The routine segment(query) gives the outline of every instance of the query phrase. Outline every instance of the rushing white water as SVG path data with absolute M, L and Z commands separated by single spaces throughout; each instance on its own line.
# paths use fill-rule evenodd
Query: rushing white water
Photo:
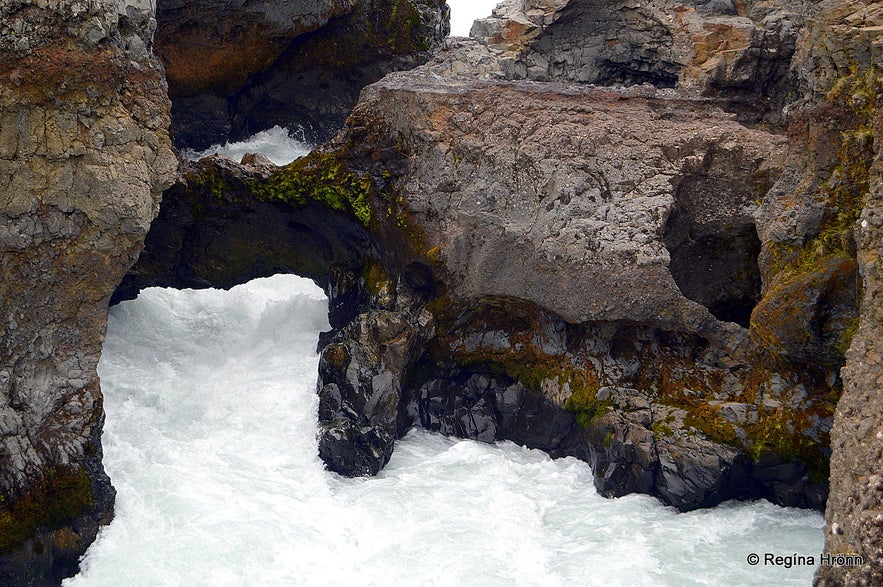
M 65 582 L 66 586 L 323 585 L 729 585 L 810 584 L 813 567 L 749 566 L 745 561 L 749 553 L 818 555 L 822 547 L 822 517 L 815 513 L 760 503 L 732 504 L 682 515 L 644 495 L 607 500 L 595 493 L 589 466 L 574 459 L 551 460 L 546 454 L 507 443 L 487 445 L 415 431 L 399 443 L 389 466 L 375 479 L 345 479 L 324 470 L 316 452 L 316 338 L 326 326 L 327 301 L 310 281 L 291 276 L 275 276 L 224 291 L 150 289 L 112 309 L 100 368 L 107 415 L 104 438 L 105 465 L 118 491 L 115 519 L 85 555 L 82 574 Z
M 450 36 L 468 36 L 474 20 L 489 16 L 500 0 L 448 0 L 447 3 L 449 5 L 451 13 L 450 18 Z
M 214 145 L 203 151 L 195 151 L 189 148 L 183 151 L 184 156 L 191 160 L 196 160 L 216 153 L 226 156 L 239 162 L 245 153 L 262 153 L 277 165 L 285 165 L 309 153 L 313 147 L 296 137 L 287 129 L 277 126 L 260 132 L 243 141 L 230 143 L 223 145 Z

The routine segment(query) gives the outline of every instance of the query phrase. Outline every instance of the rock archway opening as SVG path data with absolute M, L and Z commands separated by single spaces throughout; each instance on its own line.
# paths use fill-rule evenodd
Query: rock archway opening
M 192 164 L 197 171 L 165 192 L 159 214 L 153 222 L 138 261 L 124 278 L 111 299 L 112 304 L 135 297 L 141 289 L 152 286 L 195 289 L 214 288 L 229 289 L 254 279 L 280 274 L 293 274 L 309 278 L 324 290 L 329 299 L 328 319 L 334 329 L 346 324 L 357 314 L 365 298 L 364 280 L 360 279 L 365 267 L 378 258 L 378 247 L 372 234 L 353 218 L 317 203 L 297 204 L 257 200 L 249 189 L 249 168 L 220 157 L 212 157 Z
M 705 306 L 718 320 L 735 323 L 748 328 L 752 311 L 761 298 L 761 275 L 758 262 L 761 246 L 754 216 L 758 202 L 771 187 L 771 178 L 760 160 L 746 159 L 743 150 L 737 146 L 713 145 L 686 158 L 680 177 L 673 181 L 674 203 L 665 226 L 663 241 L 670 255 L 669 271 L 681 292 L 686 298 Z

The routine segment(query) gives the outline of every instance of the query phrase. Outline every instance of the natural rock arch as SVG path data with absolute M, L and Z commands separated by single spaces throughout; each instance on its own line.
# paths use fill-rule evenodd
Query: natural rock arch
M 138 261 L 123 279 L 110 303 L 133 298 L 144 287 L 157 286 L 181 288 L 229 288 L 255 278 L 281 273 L 294 273 L 311 279 L 324 289 L 329 298 L 329 320 L 333 327 L 340 327 L 353 319 L 364 293 L 364 280 L 360 285 L 359 274 L 380 255 L 376 239 L 352 214 L 334 210 L 319 202 L 302 204 L 258 198 L 250 186 L 266 179 L 274 165 L 244 166 L 222 156 L 214 156 L 190 165 L 182 180 L 165 192 L 159 213 L 145 239 L 145 245 Z

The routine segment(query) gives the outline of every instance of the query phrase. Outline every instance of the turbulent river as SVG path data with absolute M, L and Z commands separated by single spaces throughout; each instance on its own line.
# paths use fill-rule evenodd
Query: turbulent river
M 822 517 L 814 512 L 776 507 L 768 503 L 728 503 L 716 508 L 681 515 L 646 495 L 607 500 L 596 494 L 588 465 L 572 458 L 553 460 L 541 452 L 506 443 L 488 445 L 416 431 L 399 442 L 391 463 L 376 479 L 345 479 L 324 470 L 316 449 L 316 334 L 326 328 L 327 299 L 312 282 L 293 276 L 278 276 L 241 285 L 229 291 L 150 289 L 112 308 L 100 368 L 107 415 L 104 437 L 106 467 L 118 491 L 115 521 L 103 530 L 82 561 L 83 573 L 65 582 L 66 586 L 377 585 L 730 585 L 810 584 L 813 567 L 750 566 L 745 559 L 751 553 L 816 555 L 822 550 Z

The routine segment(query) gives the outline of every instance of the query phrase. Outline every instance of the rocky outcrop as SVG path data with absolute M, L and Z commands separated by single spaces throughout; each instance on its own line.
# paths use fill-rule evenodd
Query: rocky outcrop
M 716 92 L 722 69 L 691 70 L 682 58 L 672 90 L 658 78 L 578 78 L 566 70 L 542 73 L 517 68 L 545 43 L 569 47 L 561 30 L 583 30 L 594 13 L 581 4 L 530 6 L 534 27 L 513 28 L 490 42 L 456 41 L 420 70 L 390 76 L 366 90 L 336 148 L 352 156 L 358 144 L 398 146 L 408 164 L 390 188 L 385 214 L 412 235 L 413 254 L 429 267 L 439 296 L 431 305 L 437 334 L 402 389 L 411 421 L 484 439 L 495 437 L 501 413 L 489 398 L 451 383 L 469 381 L 470 374 L 504 376 L 572 413 L 588 432 L 587 458 L 596 466 L 596 483 L 606 493 L 649 491 L 686 510 L 732 497 L 761 496 L 783 503 L 821 508 L 826 495 L 827 446 L 843 355 L 857 311 L 855 260 L 850 255 L 847 204 L 823 197 L 832 169 L 818 163 L 838 158 L 839 138 L 822 146 L 833 121 L 799 132 L 807 119 L 795 114 L 790 137 L 741 124 L 763 120 L 782 125 L 784 111 L 766 98 L 775 95 L 779 105 L 794 98 L 783 79 L 799 79 L 791 64 L 806 13 L 788 15 L 775 6 L 753 6 L 750 15 L 789 32 L 784 47 L 738 53 L 778 61 L 754 68 L 771 74 L 744 94 L 771 106 L 761 115 Z M 602 388 L 638 390 L 652 407 L 635 411 L 597 394 Z M 602 83 L 656 82 L 618 89 L 593 89 L 561 80 Z M 668 60 L 645 62 L 647 72 L 664 73 Z M 799 201 L 798 211 L 783 211 L 783 193 Z M 796 189 L 794 171 L 817 175 Z M 716 64 L 737 55 L 722 43 Z M 842 213 L 838 224 L 821 222 L 835 207 Z M 683 56 L 695 56 L 696 45 L 675 44 Z M 586 71 L 597 71 L 596 62 L 577 52 Z M 844 243 L 841 248 L 819 248 L 819 238 Z M 801 161 L 812 139 L 814 162 Z M 646 446 L 645 457 L 634 456 L 636 445 Z M 708 15 L 711 6 L 687 12 Z M 502 81 L 525 77 L 540 83 Z M 795 88 L 813 88 L 806 78 Z
M 173 128 L 176 146 L 203 149 L 214 143 L 238 139 L 275 125 L 301 130 L 307 142 L 320 143 L 336 132 L 355 103 L 361 88 L 393 70 L 413 67 L 426 60 L 448 32 L 448 7 L 440 0 L 338 0 L 326 2 L 256 2 L 240 0 L 201 0 L 197 2 L 158 1 L 157 52 L 166 68 L 173 105 Z
M 685 329 L 716 341 L 736 344 L 741 330 L 718 321 L 707 308 L 684 296 L 668 268 L 671 257 L 692 256 L 693 271 L 714 272 L 694 265 L 704 257 L 699 243 L 693 251 L 680 249 L 683 239 L 701 237 L 704 225 L 718 225 L 717 238 L 726 242 L 752 223 L 756 202 L 776 177 L 784 150 L 784 138 L 746 129 L 711 103 L 651 92 L 646 97 L 628 92 L 584 89 L 576 85 L 516 84 L 434 80 L 393 74 L 366 91 L 354 115 L 358 123 L 383 118 L 388 132 L 399 133 L 412 161 L 401 190 L 407 216 L 423 233 L 453 297 L 476 300 L 493 295 L 529 300 L 571 322 L 628 319 L 664 328 Z M 731 259 L 715 259 L 725 265 L 751 253 L 731 248 Z M 672 235 L 672 253 L 666 248 L 665 234 Z M 726 295 L 714 303 L 727 306 Z
M 499 52 L 474 41 L 459 41 L 421 69 L 391 75 L 365 90 L 343 133 L 324 149 L 269 176 L 234 184 L 218 161 L 205 161 L 190 183 L 201 195 L 177 194 L 148 237 L 148 249 L 133 273 L 141 283 L 158 283 L 196 268 L 206 282 L 231 284 L 204 244 L 203 234 L 237 234 L 237 243 L 264 242 L 262 225 L 249 221 L 260 199 L 308 209 L 318 204 L 337 209 L 369 233 L 373 252 L 340 271 L 350 288 L 333 286 L 330 270 L 309 273 L 332 294 L 332 303 L 348 290 L 351 310 L 324 341 L 320 375 L 320 453 L 331 469 L 347 474 L 374 473 L 388 460 L 395 436 L 414 424 L 486 440 L 511 438 L 560 454 L 575 454 L 596 465 L 598 487 L 608 495 L 647 490 L 686 510 L 735 497 L 768 497 L 782 503 L 820 508 L 825 496 L 826 435 L 830 425 L 829 372 L 802 364 L 782 364 L 750 333 L 748 316 L 761 295 L 756 222 L 766 194 L 781 174 L 788 140 L 784 136 L 745 127 L 714 100 L 679 91 L 649 88 L 596 89 L 574 84 L 503 80 Z M 633 414 L 601 389 L 634 390 L 653 400 L 653 410 Z M 175 274 L 147 261 L 176 250 Z M 196 201 L 198 214 L 183 214 L 173 201 Z M 624 462 L 639 436 L 647 454 Z M 330 194 L 315 188 L 317 180 L 341 187 Z M 472 67 L 484 68 L 486 79 L 476 79 Z M 252 247 L 214 248 L 239 253 Z M 249 237 L 230 224 L 251 229 Z M 184 218 L 185 229 L 170 228 Z M 250 196 L 235 195 L 243 185 Z
M 417 305 L 418 312 L 405 308 L 394 310 L 369 310 L 360 314 L 349 324 L 337 333 L 331 343 L 324 347 L 319 366 L 319 455 L 330 469 L 348 476 L 375 475 L 386 465 L 392 455 L 399 417 L 403 381 L 407 372 L 424 343 L 433 334 L 431 314 Z M 399 291 L 406 289 L 405 284 L 399 284 Z
M 717 97 L 724 108 L 738 113 L 743 121 L 783 125 L 782 107 L 800 95 L 796 73 L 790 69 L 790 61 L 810 3 L 767 1 L 738 2 L 701 0 L 686 2 L 659 0 L 641 2 L 584 0 L 558 1 L 509 0 L 500 5 L 491 17 L 476 22 L 473 32 L 506 52 L 503 68 L 507 77 L 543 81 L 563 80 L 604 85 L 648 83 L 656 87 L 675 87 L 695 90 L 703 95 Z
M 0 272 L 0 533 L 0 584 L 54 584 L 77 571 L 78 559 L 113 513 L 114 492 L 101 464 L 102 398 L 96 369 L 104 334 L 109 296 L 140 251 L 142 240 L 158 207 L 161 191 L 171 183 L 177 165 L 167 132 L 169 104 L 160 67 L 149 50 L 155 21 L 149 4 L 107 1 L 86 3 L 0 1 Z
M 356 316 L 366 297 L 361 271 L 380 256 L 376 239 L 357 216 L 360 202 L 366 197 L 367 186 L 354 174 L 340 174 L 340 163 L 328 157 L 311 155 L 281 171 L 264 157 L 247 156 L 245 166 L 217 154 L 198 162 L 184 164 L 180 181 L 164 193 L 162 207 L 145 240 L 145 247 L 136 264 L 123 279 L 113 296 L 112 303 L 133 298 L 145 287 L 158 286 L 185 288 L 227 288 L 257 278 L 282 273 L 294 273 L 311 278 L 324 288 L 330 299 L 330 324 L 337 328 L 346 325 Z
M 313 31 L 327 24 L 330 19 L 339 17 L 351 11 L 356 3 L 351 0 L 335 0 L 324 2 L 250 2 L 243 0 L 218 0 L 199 2 L 186 2 L 179 0 L 162 0 L 158 5 L 160 21 L 156 38 L 157 53 L 161 55 L 172 95 L 191 96 L 212 91 L 219 91 L 222 95 L 241 89 L 253 74 L 265 69 L 274 62 L 296 36 Z
M 815 100 L 805 106 L 814 114 L 823 109 L 817 106 L 820 96 L 839 113 L 841 146 L 838 156 L 830 165 L 825 192 L 840 212 L 850 210 L 846 220 L 856 233 L 857 261 L 861 279 L 861 312 L 843 371 L 844 386 L 831 435 L 831 495 L 826 509 L 825 552 L 857 555 L 862 560 L 846 566 L 822 565 L 816 575 L 817 585 L 873 585 L 883 583 L 883 425 L 879 414 L 883 413 L 883 366 L 880 359 L 883 324 L 881 313 L 881 283 L 880 266 L 883 205 L 883 81 L 879 64 L 883 63 L 883 8 L 877 2 L 825 2 L 820 5 L 818 17 L 808 33 L 808 42 L 801 56 Z M 822 215 L 819 241 L 838 223 L 838 218 L 829 212 Z
M 331 293 L 335 331 L 323 336 L 319 387 L 320 453 L 331 469 L 350 475 L 374 473 L 387 462 L 396 436 L 415 424 L 488 442 L 505 438 L 590 461 L 602 493 L 649 492 L 686 511 L 733 498 L 765 497 L 783 504 L 821 508 L 827 496 L 829 438 L 845 355 L 856 329 L 860 296 L 873 295 L 873 231 L 873 199 L 867 200 L 874 149 L 875 86 L 873 10 L 857 3 L 791 3 L 601 4 L 578 1 L 510 4 L 473 30 L 489 38 L 451 41 L 423 67 L 390 75 L 365 89 L 343 132 L 319 151 L 287 168 L 256 174 L 219 161 L 203 163 L 173 201 L 198 203 L 187 216 L 172 212 L 153 228 L 130 290 L 184 275 L 216 284 L 299 263 Z M 254 262 L 264 219 L 240 234 L 230 227 L 268 204 L 292 218 L 302 210 L 332 210 L 338 231 L 358 227 L 364 253 L 351 255 L 319 228 L 303 229 L 332 253 L 304 254 L 287 264 Z M 842 519 L 865 532 L 874 499 L 849 493 Z M 860 363 L 844 370 L 860 390 L 875 371 Z M 874 365 L 867 318 L 857 340 L 867 365 Z M 877 481 L 850 457 L 844 462 L 869 489 Z M 870 435 L 870 428 L 843 411 L 846 426 Z M 864 206 L 867 223 L 856 248 L 855 222 Z M 173 273 L 156 262 L 174 250 Z M 234 252 L 231 272 L 223 267 L 221 251 Z M 861 541 L 861 553 L 875 548 L 873 539 Z M 840 446 L 848 447 L 855 437 L 845 432 Z

